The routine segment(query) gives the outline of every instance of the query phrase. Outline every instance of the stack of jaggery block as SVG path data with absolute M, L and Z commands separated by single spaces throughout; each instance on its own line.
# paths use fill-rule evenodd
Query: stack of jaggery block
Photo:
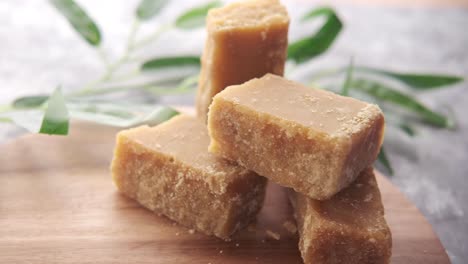
M 286 9 L 276 0 L 249 0 L 210 10 L 207 20 L 208 37 L 202 60 L 202 68 L 197 97 L 197 118 L 183 114 L 155 127 L 144 126 L 123 131 L 118 134 L 112 167 L 113 178 L 118 189 L 147 208 L 164 215 L 185 226 L 226 240 L 255 219 L 263 203 L 267 179 L 288 188 L 290 200 L 294 210 L 300 237 L 299 248 L 305 263 L 388 263 L 391 255 L 391 234 L 384 218 L 384 210 L 372 166 L 383 140 L 384 118 L 378 106 L 303 85 L 282 78 L 286 56 L 289 19 Z

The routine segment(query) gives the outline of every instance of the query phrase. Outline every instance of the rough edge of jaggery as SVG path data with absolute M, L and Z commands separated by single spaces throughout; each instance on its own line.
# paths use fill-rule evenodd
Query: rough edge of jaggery
M 229 236 L 232 236 L 235 232 L 244 228 L 250 224 L 256 217 L 256 216 L 260 211 L 262 209 L 265 198 L 266 190 L 267 179 L 263 177 L 259 176 L 252 172 L 255 175 L 247 185 L 249 189 L 248 196 L 243 196 L 244 200 L 239 200 L 235 203 L 232 203 L 228 213 L 230 219 L 236 218 L 237 221 Z M 247 213 L 240 217 L 239 214 L 243 210 L 247 210 Z M 227 221 L 226 226 L 234 224 Z M 232 199 L 238 200 L 238 195 Z M 236 188 L 235 185 L 231 185 L 232 188 Z M 252 190 L 251 186 L 255 186 L 256 187 Z
M 362 245 L 367 245 L 371 250 L 370 254 L 371 262 L 363 262 L 362 258 L 355 262 L 348 262 L 351 263 L 375 263 L 373 259 L 377 258 L 383 261 L 377 263 L 389 263 L 392 253 L 392 236 L 391 231 L 385 218 L 385 209 L 382 202 L 381 195 L 372 167 L 368 167 L 363 171 L 370 180 L 371 184 L 376 186 L 377 197 L 381 205 L 381 209 L 377 213 L 381 218 L 379 219 L 385 228 L 378 230 L 384 232 L 381 236 L 376 231 L 377 237 L 367 237 L 363 229 L 362 229 L 356 233 L 351 233 L 347 234 L 342 231 L 343 226 L 339 223 L 335 223 L 331 221 L 323 223 L 320 227 L 325 230 L 320 231 L 315 239 L 304 239 L 304 230 L 311 231 L 310 226 L 313 222 L 316 226 L 318 222 L 313 219 L 311 214 L 298 216 L 297 212 L 301 210 L 309 211 L 310 206 L 316 205 L 320 207 L 321 201 L 314 201 L 314 203 L 307 202 L 303 202 L 299 205 L 306 208 L 299 209 L 297 199 L 310 199 L 301 194 L 297 193 L 291 189 L 288 189 L 288 197 L 291 204 L 294 209 L 294 217 L 296 220 L 300 237 L 299 244 L 301 255 L 305 263 L 311 263 L 309 255 L 314 253 L 313 250 L 319 250 L 333 247 L 333 243 L 343 243 L 343 239 L 348 235 L 353 234 L 359 236 L 357 241 L 362 241 Z M 310 244 L 313 242 L 317 242 L 317 239 L 321 240 L 328 235 L 339 237 L 343 237 L 340 239 L 334 239 L 332 244 L 321 244 L 319 248 L 312 248 L 310 251 Z M 388 245 L 384 248 L 372 247 L 377 240 L 382 241 Z M 366 202 L 367 196 L 362 202 Z M 374 176 L 369 177 L 369 173 Z M 358 255 L 358 257 L 362 257 L 362 255 Z M 318 261 L 316 258 L 314 261 Z
M 287 126 L 286 133 L 288 138 L 292 138 L 296 136 L 296 134 L 307 135 L 307 140 L 315 139 L 319 136 L 323 141 L 327 142 L 331 149 L 336 149 L 336 146 L 348 142 L 341 142 L 341 138 L 332 137 L 320 131 L 311 131 L 310 128 L 285 119 L 279 118 L 266 113 L 254 110 L 246 106 L 242 106 L 224 98 L 224 97 L 216 95 L 213 100 L 213 102 L 210 106 L 210 110 L 208 116 L 208 132 L 211 139 L 208 150 L 227 159 L 233 159 L 221 148 L 216 135 L 215 137 L 216 132 L 211 121 L 213 118 L 212 109 L 218 108 L 218 104 L 225 104 L 223 107 L 219 106 L 220 111 L 226 111 L 226 105 L 232 106 L 230 108 L 236 113 L 246 112 L 255 113 L 255 119 L 265 119 L 270 121 L 269 124 L 274 126 L 281 130 L 281 126 Z M 320 200 L 327 199 L 338 191 L 332 194 L 324 193 L 322 190 L 331 188 L 329 186 L 334 186 L 338 180 L 330 177 L 328 179 L 329 181 L 325 183 L 322 181 L 316 180 L 312 182 L 308 181 L 312 186 L 306 186 L 301 184 L 299 190 L 297 186 L 292 186 L 286 183 L 277 177 L 268 174 L 266 177 L 288 187 L 293 188 L 297 191 L 304 193 L 312 193 L 312 190 L 315 188 L 313 197 Z M 243 166 L 250 167 L 237 158 L 233 160 Z M 334 169 L 338 171 L 340 168 L 340 164 L 335 164 Z M 336 153 L 333 155 L 343 155 L 347 153 Z M 258 174 L 264 174 L 263 172 L 257 171 Z M 296 181 L 300 181 L 299 180 L 296 176 Z M 340 161 L 345 160 L 340 158 Z M 224 121 L 227 118 L 223 118 Z M 291 129 L 292 126 L 295 129 Z
M 340 176 L 329 179 L 335 183 L 329 185 L 335 185 L 339 187 L 337 192 L 350 184 L 359 174 L 362 170 L 373 163 L 377 157 L 381 145 L 383 141 L 385 122 L 384 115 L 377 105 L 369 103 L 360 109 L 356 116 L 341 125 L 339 130 L 333 133 L 327 133 L 320 130 L 297 122 L 293 120 L 277 117 L 267 112 L 256 110 L 248 106 L 238 104 L 230 94 L 226 98 L 222 92 L 213 97 L 213 102 L 220 99 L 223 103 L 230 102 L 236 106 L 237 110 L 240 108 L 246 108 L 253 112 L 258 112 L 279 123 L 281 127 L 287 127 L 286 132 L 293 135 L 296 130 L 308 131 L 308 138 L 313 138 L 320 137 L 341 146 L 342 151 L 335 151 L 335 154 L 339 154 L 344 158 L 340 160 L 340 164 L 336 164 L 337 169 L 341 167 Z M 378 134 L 378 142 L 373 141 L 372 148 L 373 146 L 372 155 L 365 155 L 370 149 L 366 151 L 361 149 L 365 146 L 360 146 L 360 143 L 367 140 L 368 136 Z M 218 150 L 217 142 L 213 142 L 213 136 L 209 135 L 212 139 L 210 146 L 210 151 L 220 154 Z M 334 193 L 321 198 L 313 197 L 316 199 L 327 199 L 336 193 Z M 333 94 L 335 96 L 341 96 L 331 92 L 319 90 L 322 92 Z M 231 87 L 242 86 L 240 85 L 233 85 L 226 88 L 226 92 Z M 255 78 L 247 82 L 253 82 L 262 78 Z M 267 74 L 263 77 L 271 75 L 276 78 L 280 77 L 272 74 Z M 360 155 L 353 154 L 357 149 Z
M 153 206 L 153 202 L 149 201 L 145 202 L 141 197 L 140 186 L 141 182 L 133 176 L 126 179 L 117 180 L 117 177 L 121 177 L 128 176 L 128 170 L 120 167 L 119 159 L 141 154 L 148 154 L 151 158 L 166 160 L 175 168 L 182 168 L 193 173 L 199 173 L 197 169 L 178 161 L 171 161 L 172 157 L 164 153 L 156 153 L 156 155 L 149 149 L 139 144 L 134 145 L 132 140 L 122 136 L 115 152 L 120 154 L 114 156 L 111 166 L 112 174 L 115 184 L 121 193 L 128 197 L 136 200 L 140 204 L 150 210 L 158 214 L 162 214 L 184 226 L 190 228 L 195 228 L 199 231 L 208 235 L 212 235 L 225 240 L 229 240 L 231 235 L 253 221 L 260 210 L 264 201 L 266 180 L 252 172 L 249 171 L 250 177 L 248 186 L 255 185 L 257 191 L 246 193 L 238 189 L 237 185 L 243 185 L 238 181 L 231 182 L 227 188 L 236 195 L 232 197 L 227 197 L 225 192 L 220 194 L 212 192 L 207 182 L 197 178 L 185 177 L 188 173 L 177 174 L 178 179 L 173 179 L 176 184 L 172 187 L 177 188 L 177 184 L 185 179 L 197 183 L 208 186 L 207 192 L 214 196 L 223 196 L 229 200 L 222 213 L 216 221 L 216 225 L 211 228 L 207 226 L 199 226 L 199 222 L 190 223 L 179 218 L 166 212 L 166 209 Z M 124 172 L 124 175 L 116 172 Z M 247 212 L 241 210 L 249 210 Z M 247 214 L 239 214 L 244 212 Z M 205 221 L 203 224 L 209 223 Z
M 228 180 L 218 181 L 220 176 L 215 173 L 208 172 L 203 170 L 199 168 L 193 167 L 193 169 L 197 171 L 197 175 L 202 175 L 202 177 L 195 177 L 196 179 L 204 181 L 209 185 L 211 191 L 218 194 L 221 194 L 225 192 L 227 187 L 234 182 L 252 176 L 250 176 L 252 172 L 245 168 L 237 165 L 238 168 L 234 169 L 230 172 L 226 172 L 223 176 L 224 178 L 228 178 Z M 138 145 L 142 149 L 149 152 L 153 154 L 162 154 L 169 157 L 173 160 L 175 160 L 178 158 L 167 153 L 157 151 L 146 147 L 142 144 L 134 140 L 126 135 L 133 130 L 142 128 L 147 129 L 157 129 L 158 127 L 167 126 L 174 122 L 176 122 L 180 119 L 188 116 L 191 118 L 195 118 L 188 115 L 181 114 L 161 124 L 156 127 L 150 127 L 146 125 L 138 127 L 120 131 L 116 136 L 116 148 L 114 151 L 114 157 L 117 152 L 117 148 L 121 145 L 118 143 L 122 140 L 125 140 L 134 144 Z M 184 163 L 184 166 L 192 167 L 190 165 Z M 112 168 L 113 161 L 111 165 Z
M 353 182 L 365 168 L 372 165 L 377 158 L 379 152 L 384 139 L 385 125 L 385 120 L 384 116 L 378 107 L 372 107 L 375 105 L 369 105 L 369 107 L 362 110 L 365 112 L 366 118 L 358 122 L 351 124 L 356 128 L 347 133 L 355 133 L 353 134 L 347 134 L 350 139 L 349 143 L 347 159 L 344 161 L 343 168 L 343 175 L 342 182 L 338 183 L 344 188 Z M 358 133 L 359 130 L 365 131 L 365 133 Z M 356 157 L 361 157 L 361 159 L 356 159 Z
M 219 31 L 232 30 L 238 28 L 260 28 L 266 25 L 271 26 L 277 24 L 285 24 L 289 25 L 289 16 L 285 7 L 281 4 L 279 0 L 244 0 L 227 4 L 226 6 L 209 10 L 207 18 L 208 31 Z M 239 14 L 241 14 L 240 19 L 239 18 Z

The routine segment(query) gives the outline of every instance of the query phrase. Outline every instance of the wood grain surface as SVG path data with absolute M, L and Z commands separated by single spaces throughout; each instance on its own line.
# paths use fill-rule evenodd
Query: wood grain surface
M 0 166 L 0 263 L 301 263 L 297 245 L 297 235 L 289 233 L 282 224 L 291 218 L 291 210 L 282 188 L 273 184 L 269 185 L 266 203 L 254 226 L 237 234 L 230 243 L 197 233 L 191 234 L 187 229 L 177 225 L 163 216 L 158 216 L 119 194 L 114 186 L 108 169 L 114 144 L 115 129 L 84 123 L 73 123 L 71 136 L 65 137 L 54 137 L 42 135 L 30 135 L 22 137 L 1 147 Z M 387 219 L 393 234 L 393 252 L 392 263 L 449 263 L 446 253 L 431 227 L 415 207 L 387 180 L 379 174 L 378 178 L 384 201 Z M 276 240 L 266 235 L 266 229 L 280 234 L 281 238 Z

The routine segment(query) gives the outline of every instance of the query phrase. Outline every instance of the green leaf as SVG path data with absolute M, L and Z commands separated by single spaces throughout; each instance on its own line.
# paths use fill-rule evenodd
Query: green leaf
M 347 69 L 346 74 L 345 81 L 342 88 L 341 95 L 346 96 L 350 95 L 349 94 L 349 89 L 351 84 L 353 71 L 354 65 L 353 58 L 351 58 L 349 65 Z
M 288 58 L 291 59 L 297 63 L 301 63 L 306 61 L 325 52 L 333 43 L 341 30 L 343 25 L 339 18 L 333 9 L 329 7 L 320 7 L 309 12 L 301 19 L 304 21 L 319 17 L 325 17 L 325 22 L 323 25 L 314 35 L 303 38 L 290 44 L 288 48 Z
M 155 58 L 147 61 L 141 66 L 141 70 L 145 71 L 158 69 L 165 68 L 177 67 L 186 66 L 200 66 L 200 58 L 196 56 L 179 56 L 175 57 L 165 57 Z
M 360 71 L 373 73 L 378 74 L 396 79 L 404 83 L 410 87 L 421 90 L 432 89 L 450 85 L 455 84 L 464 80 L 462 77 L 450 75 L 430 74 L 419 74 L 407 73 L 393 72 L 385 70 L 366 67 L 355 67 Z
M 403 118 L 398 111 L 392 111 L 392 109 L 385 109 L 385 108 L 381 110 L 383 110 L 385 117 L 386 126 L 388 127 L 389 126 L 394 127 L 400 130 L 410 137 L 414 137 L 416 134 L 414 127 L 408 123 L 409 122 Z
M 69 104 L 71 116 L 78 119 L 85 120 L 106 125 L 125 128 L 132 127 L 144 124 L 155 125 L 165 121 L 180 113 L 171 107 L 138 104 L 139 105 L 125 104 L 117 104 L 97 102 L 76 101 Z
M 76 2 L 72 0 L 49 0 L 52 4 L 68 21 L 77 32 L 90 44 L 94 46 L 98 46 L 101 41 L 101 35 L 99 29 L 96 24 Z
M 165 7 L 168 2 L 168 0 L 141 0 L 141 1 L 137 8 L 136 13 L 137 17 L 142 21 L 151 19 L 151 18 L 157 14 Z
M 409 136 L 413 137 L 415 134 L 414 129 L 409 125 L 404 123 L 400 123 L 398 126 L 399 128 Z
M 352 88 L 366 93 L 380 100 L 398 105 L 418 115 L 424 121 L 430 124 L 440 127 L 450 128 L 454 126 L 453 121 L 438 113 L 431 110 L 411 96 L 403 93 L 375 80 L 361 79 L 356 79 L 351 82 Z
M 204 5 L 198 6 L 187 11 L 182 14 L 176 19 L 175 23 L 176 27 L 180 28 L 181 29 L 191 29 L 199 27 L 202 27 L 205 23 L 205 19 L 208 12 L 211 8 L 217 7 L 221 5 L 221 1 L 214 1 L 208 3 Z
M 63 95 L 58 87 L 50 97 L 47 103 L 47 107 L 45 111 L 39 133 L 47 134 L 62 135 L 67 135 L 69 127 L 69 120 L 68 111 Z
M 384 150 L 383 146 L 382 146 L 378 155 L 378 160 L 386 169 L 389 173 L 391 175 L 395 174 L 394 173 L 393 169 L 389 160 Z
M 36 133 L 39 131 L 44 113 L 42 110 L 34 109 L 28 109 L 26 110 L 12 111 L 0 113 L 0 120 L 3 122 L 7 122 L 12 123 L 29 131 L 29 132 Z
M 12 107 L 16 109 L 26 109 L 37 108 L 41 106 L 48 100 L 49 96 L 45 95 L 37 95 L 33 96 L 27 96 L 15 99 L 12 104 Z

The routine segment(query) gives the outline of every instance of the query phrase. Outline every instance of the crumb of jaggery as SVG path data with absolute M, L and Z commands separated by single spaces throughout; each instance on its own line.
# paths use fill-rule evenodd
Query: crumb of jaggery
M 188 232 L 190 234 L 194 234 L 195 232 L 195 230 L 193 229 L 189 229 Z
M 293 222 L 288 220 L 283 223 L 283 227 L 289 232 L 292 234 L 295 234 L 297 231 L 297 226 Z
M 276 240 L 280 240 L 281 237 L 280 234 L 277 233 L 270 230 L 266 230 L 265 232 L 267 236 Z

